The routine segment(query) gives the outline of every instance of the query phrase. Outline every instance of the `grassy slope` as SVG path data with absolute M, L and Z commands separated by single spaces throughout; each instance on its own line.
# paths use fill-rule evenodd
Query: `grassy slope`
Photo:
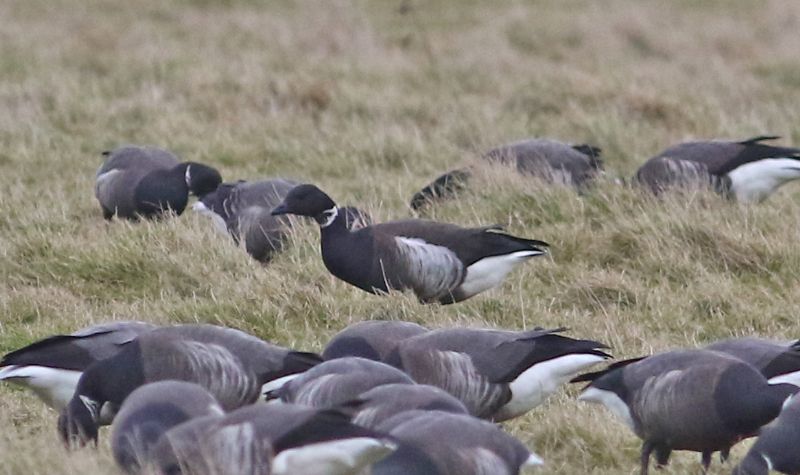
M 9 0 L 0 3 L 0 351 L 10 350 L 41 337 L 113 318 L 135 318 L 163 323 L 200 321 L 235 326 L 284 345 L 319 350 L 328 337 L 349 323 L 368 318 L 403 318 L 439 327 L 453 324 L 502 327 L 569 326 L 574 335 L 608 341 L 622 357 L 704 342 L 731 335 L 758 334 L 789 338 L 800 335 L 798 288 L 800 211 L 798 187 L 792 185 L 759 207 L 740 207 L 706 194 L 658 202 L 605 182 L 585 198 L 565 190 L 541 188 L 504 173 L 490 173 L 462 201 L 437 208 L 432 216 L 464 224 L 506 223 L 512 232 L 552 242 L 552 259 L 539 259 L 512 275 L 503 287 L 454 307 L 421 306 L 407 296 L 373 297 L 335 280 L 326 273 L 318 255 L 317 232 L 311 225 L 297 233 L 295 246 L 266 269 L 214 233 L 209 223 L 190 213 L 176 220 L 136 225 L 103 222 L 91 192 L 100 151 L 124 142 L 165 145 L 185 158 L 217 165 L 228 179 L 287 176 L 316 182 L 343 203 L 363 204 L 381 220 L 405 216 L 408 196 L 443 169 L 467 161 L 487 146 L 528 136 L 544 136 L 602 145 L 610 174 L 629 176 L 640 162 L 668 144 L 693 137 L 744 137 L 766 133 L 783 134 L 786 143 L 800 143 L 800 71 L 794 34 L 800 25 L 800 5 L 791 1 L 687 2 L 568 1 L 512 2 L 412 2 L 410 11 L 397 2 L 318 1 L 286 2 L 144 2 Z M 604 410 L 575 403 L 572 390 L 508 427 L 548 461 L 544 473 L 633 473 L 639 441 Z M 0 386 L 0 473 L 113 473 L 107 449 L 65 455 L 54 434 L 55 414 L 28 394 Z M 666 474 L 696 470 L 699 456 L 679 454 Z

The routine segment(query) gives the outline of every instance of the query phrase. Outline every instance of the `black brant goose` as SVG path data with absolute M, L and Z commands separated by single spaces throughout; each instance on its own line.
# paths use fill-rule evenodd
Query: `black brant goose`
M 668 148 L 642 165 L 633 179 L 642 184 L 657 195 L 670 187 L 695 188 L 699 186 L 711 186 L 718 192 L 742 202 L 759 202 L 764 200 L 785 183 L 800 178 L 800 149 L 767 145 L 762 141 L 780 138 L 776 136 L 761 136 L 738 142 L 721 140 L 686 142 Z
M 119 321 L 93 325 L 79 330 L 69 335 L 57 335 L 46 338 L 4 355 L 0 363 L 0 380 L 6 381 L 27 387 L 36 393 L 46 404 L 60 412 L 68 404 L 74 393 L 82 372 L 93 363 L 117 354 L 124 344 L 157 327 L 149 323 L 134 321 Z M 113 415 L 113 409 L 110 405 L 105 407 L 98 422 L 103 425 L 109 424 Z
M 706 349 L 730 354 L 756 367 L 764 376 L 770 384 L 787 383 L 800 386 L 800 341 L 796 341 L 784 343 L 758 338 L 734 338 L 713 343 L 705 347 Z
M 271 398 L 280 398 L 281 401 L 321 408 L 332 407 L 358 397 L 364 392 L 376 387 L 387 384 L 415 384 L 408 375 L 394 367 L 380 362 L 358 357 L 344 357 L 323 362 L 286 383 L 267 396 Z
M 312 217 L 318 222 L 321 230 L 321 253 L 327 269 L 335 276 L 363 290 L 373 293 L 411 289 L 422 302 L 452 303 L 461 301 L 499 285 L 512 269 L 531 258 L 546 253 L 544 242 L 516 237 L 499 231 L 499 227 L 463 228 L 455 225 L 423 220 L 408 220 L 379 223 L 352 232 L 347 229 L 345 220 L 333 200 L 316 186 L 305 183 L 293 189 L 282 203 L 271 212 L 275 215 L 290 214 Z
M 773 422 L 762 428 L 757 440 L 737 467 L 733 470 L 733 475 L 767 475 L 771 471 L 794 475 L 800 474 L 800 452 L 798 448 L 800 444 L 800 398 L 793 396 L 784 407 L 779 415 Z
M 105 219 L 110 219 L 115 215 L 124 218 L 132 219 L 157 217 L 169 209 L 180 215 L 187 205 L 189 193 L 199 197 L 215 190 L 221 182 L 221 176 L 217 170 L 206 165 L 194 162 L 179 162 L 178 158 L 168 151 L 152 147 L 146 147 L 127 145 L 102 153 L 107 158 L 97 172 L 95 183 L 95 194 L 101 206 Z
M 379 426 L 381 431 L 387 432 L 399 441 L 398 450 L 372 467 L 371 475 L 455 475 L 474 474 L 515 475 L 525 468 L 543 465 L 542 459 L 513 437 L 494 424 L 465 415 L 446 412 L 417 410 L 401 413 L 385 421 Z
M 557 141 L 545 139 L 529 139 L 512 143 L 492 149 L 482 156 L 484 162 L 513 166 L 520 174 L 534 176 L 546 182 L 571 186 L 580 189 L 585 188 L 603 169 L 599 148 L 588 145 L 572 145 Z M 471 177 L 471 172 L 468 167 L 447 172 L 426 186 L 412 197 L 410 204 L 411 208 L 417 210 L 436 200 L 450 198 L 458 191 L 464 188 Z
M 411 322 L 383 320 L 357 322 L 347 327 L 332 337 L 322 352 L 323 359 L 328 360 L 349 356 L 356 356 L 383 362 L 395 347 L 399 341 L 429 331 L 426 327 Z
M 96 440 L 98 414 L 104 405 L 110 403 L 119 406 L 132 391 L 146 383 L 171 379 L 197 383 L 210 392 L 225 410 L 230 410 L 253 402 L 262 394 L 262 385 L 282 379 L 287 379 L 312 367 L 322 360 L 317 354 L 297 352 L 271 344 L 240 331 L 211 325 L 178 325 L 153 330 L 124 345 L 121 351 L 112 357 L 96 362 L 86 369 L 80 379 L 75 393 L 59 418 L 59 431 L 67 446 L 83 445 L 87 440 Z
M 472 415 L 496 421 L 502 421 L 522 415 L 540 404 L 560 387 L 581 372 L 611 356 L 600 350 L 607 345 L 591 340 L 578 340 L 557 334 L 564 329 L 523 331 L 519 332 L 469 328 L 435 330 L 401 341 L 386 362 L 406 372 L 418 383 L 432 385 L 443 389 L 464 403 Z
M 358 473 L 395 450 L 396 444 L 383 434 L 352 424 L 346 414 L 333 410 L 321 410 L 293 404 L 274 405 L 259 403 L 234 411 L 222 418 L 206 418 L 190 421 L 165 432 L 154 451 L 155 464 L 164 473 L 178 472 L 173 467 L 189 468 L 185 473 L 222 475 L 253 474 L 276 475 L 348 475 Z
M 275 178 L 255 182 L 239 181 L 235 183 L 222 183 L 214 192 L 208 193 L 193 205 L 193 210 L 211 218 L 217 229 L 232 236 L 235 242 L 243 244 L 249 255 L 261 262 L 269 262 L 273 255 L 283 249 L 293 222 L 285 216 L 273 216 L 271 212 L 298 183 L 287 179 Z M 341 209 L 346 219 L 348 229 L 359 229 L 371 224 L 371 217 L 365 212 L 353 207 L 346 207 Z
M 701 452 L 703 468 L 707 469 L 714 451 L 726 452 L 739 441 L 756 434 L 759 429 L 777 416 L 785 399 L 798 390 L 796 386 L 785 384 L 771 385 L 753 366 L 725 353 L 706 350 L 677 350 L 616 363 L 604 370 L 575 377 L 574 382 L 591 381 L 579 396 L 579 400 L 603 404 L 614 414 L 625 422 L 643 441 L 641 452 L 641 474 L 648 474 L 650 456 L 653 452 L 659 467 L 666 464 L 673 449 Z
M 386 420 L 400 413 L 413 410 L 440 411 L 467 415 L 468 411 L 462 402 L 440 388 L 423 384 L 385 384 L 364 392 L 355 399 L 347 402 L 337 408 L 353 413 L 353 422 L 359 425 L 370 428 L 377 428 Z
M 112 453 L 117 464 L 127 473 L 139 473 L 148 463 L 151 457 L 151 452 L 161 436 L 169 429 L 192 419 L 207 416 L 223 416 L 224 411 L 214 398 L 202 387 L 193 383 L 169 380 L 146 384 L 133 391 L 122 405 L 112 428 L 111 443 Z

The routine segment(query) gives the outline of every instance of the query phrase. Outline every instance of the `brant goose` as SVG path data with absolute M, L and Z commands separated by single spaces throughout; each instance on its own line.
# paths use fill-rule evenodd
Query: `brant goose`
M 281 402 L 287 402 L 322 408 L 333 407 L 357 397 L 367 390 L 386 384 L 414 384 L 413 380 L 403 372 L 396 368 L 380 362 L 358 357 L 345 357 L 323 362 L 293 379 L 268 395 L 270 399 L 280 398 Z
M 395 450 L 396 446 L 388 437 L 375 431 L 352 424 L 348 415 L 332 410 L 321 410 L 293 404 L 274 405 L 259 403 L 236 410 L 223 418 L 207 418 L 190 421 L 165 433 L 154 451 L 155 465 L 164 473 L 178 472 L 173 469 L 182 467 L 189 470 L 183 473 L 221 475 L 225 474 L 304 475 L 346 475 L 358 473 Z
M 270 382 L 288 379 L 320 362 L 319 355 L 294 351 L 271 344 L 240 331 L 211 325 L 180 325 L 155 329 L 124 345 L 121 351 L 112 357 L 96 362 L 86 369 L 80 379 L 75 393 L 59 418 L 59 431 L 67 446 L 82 445 L 88 440 L 96 440 L 98 414 L 104 405 L 110 403 L 119 406 L 132 391 L 146 383 L 171 379 L 197 383 L 210 392 L 225 410 L 229 410 L 254 402 L 261 394 L 262 386 Z
M 513 437 L 494 424 L 465 415 L 438 411 L 424 411 L 419 410 L 400 413 L 381 424 L 380 429 L 399 440 L 398 450 L 372 467 L 371 475 L 452 475 L 475 474 L 516 475 L 524 468 L 543 465 L 542 459 Z
M 471 415 L 496 421 L 502 421 L 522 415 L 540 404 L 559 387 L 584 370 L 611 356 L 601 350 L 607 345 L 591 340 L 578 340 L 557 334 L 565 329 L 524 331 L 520 332 L 483 329 L 442 329 L 429 332 L 400 341 L 386 362 L 404 371 L 418 383 L 432 385 L 443 389 L 464 403 Z
M 797 448 L 800 444 L 800 398 L 793 396 L 785 405 L 779 415 L 773 422 L 762 428 L 756 441 L 739 465 L 733 470 L 733 475 L 767 475 L 771 471 L 794 475 L 800 473 L 800 452 Z
M 349 401 L 338 407 L 344 411 L 350 411 L 353 415 L 353 422 L 364 427 L 376 428 L 386 420 L 402 412 L 417 410 L 433 411 L 434 410 L 467 415 L 468 411 L 462 402 L 443 390 L 433 386 L 422 384 L 385 384 L 369 390 L 363 393 L 354 400 Z
M 93 363 L 112 356 L 119 352 L 124 344 L 155 328 L 152 324 L 135 321 L 119 321 L 95 325 L 81 329 L 69 335 L 57 335 L 46 338 L 4 355 L 0 363 L 0 380 L 6 381 L 28 387 L 38 395 L 46 404 L 60 412 L 72 398 L 82 372 Z M 98 422 L 103 425 L 110 424 L 114 410 L 110 405 L 105 407 Z
M 783 343 L 757 338 L 736 338 L 721 341 L 708 345 L 705 349 L 728 353 L 756 367 L 769 382 L 770 384 L 787 383 L 800 387 L 800 340 L 789 343 Z
M 399 341 L 429 331 L 425 327 L 411 322 L 399 321 L 388 321 L 376 320 L 374 321 L 362 321 L 349 326 L 335 335 L 328 343 L 322 353 L 323 359 L 328 360 L 349 356 L 356 356 L 383 362 Z
M 622 419 L 643 441 L 641 452 L 641 474 L 648 474 L 650 454 L 654 452 L 658 466 L 666 465 L 673 449 L 701 452 L 703 468 L 707 469 L 714 451 L 727 451 L 738 441 L 756 434 L 759 428 L 777 416 L 785 399 L 798 390 L 796 386 L 785 384 L 771 385 L 753 366 L 725 353 L 706 350 L 676 350 L 647 357 L 618 362 L 601 371 L 576 377 L 573 382 L 590 381 L 578 400 L 603 404 L 614 414 Z
M 132 392 L 122 405 L 112 429 L 111 442 L 112 453 L 117 464 L 127 473 L 139 473 L 148 463 L 151 457 L 151 452 L 161 436 L 171 428 L 192 419 L 205 416 L 222 416 L 224 411 L 214 398 L 203 388 L 197 384 L 178 381 L 160 381 L 142 386 Z
M 548 139 L 529 139 L 512 143 L 492 149 L 482 156 L 484 162 L 513 166 L 520 174 L 534 176 L 546 182 L 571 186 L 580 190 L 586 187 L 603 169 L 600 149 L 586 144 L 572 145 Z M 453 170 L 442 175 L 414 195 L 409 203 L 412 209 L 417 210 L 436 200 L 449 198 L 465 187 L 471 176 L 469 168 Z
M 236 243 L 243 242 L 246 250 L 252 257 L 261 262 L 268 262 L 276 252 L 279 252 L 285 243 L 292 224 L 291 220 L 283 216 L 273 216 L 271 212 L 298 183 L 287 179 L 277 178 L 254 182 L 249 182 L 241 180 L 236 183 L 222 183 L 214 192 L 208 193 L 193 205 L 193 210 L 211 218 L 217 229 L 225 233 L 230 233 Z M 371 224 L 371 217 L 365 212 L 354 207 L 341 208 L 346 220 L 348 229 L 359 229 Z
M 767 145 L 762 141 L 780 138 L 776 136 L 761 136 L 739 142 L 718 140 L 712 141 L 699 141 L 683 143 L 668 148 L 655 157 L 648 160 L 637 172 L 633 179 L 657 195 L 672 186 L 684 187 L 711 186 L 718 192 L 742 202 L 759 202 L 764 200 L 785 183 L 800 178 L 800 149 Z
M 499 285 L 512 269 L 531 258 L 546 253 L 544 242 L 516 237 L 499 231 L 499 227 L 463 228 L 455 225 L 423 220 L 408 220 L 380 223 L 352 232 L 347 229 L 345 221 L 333 200 L 316 186 L 305 183 L 293 189 L 282 203 L 271 212 L 275 215 L 290 214 L 312 217 L 319 223 L 321 231 L 321 251 L 324 263 L 333 275 L 361 289 L 372 293 L 411 289 L 421 301 L 446 304 L 461 301 Z
M 137 219 L 141 216 L 151 218 L 159 216 L 168 209 L 180 215 L 187 205 L 189 193 L 200 196 L 215 190 L 221 182 L 221 176 L 217 170 L 206 165 L 194 162 L 179 162 L 178 158 L 168 151 L 152 147 L 146 147 L 127 145 L 102 153 L 107 158 L 96 174 L 95 187 L 95 194 L 101 206 L 105 219 L 110 219 L 115 215 L 123 218 Z

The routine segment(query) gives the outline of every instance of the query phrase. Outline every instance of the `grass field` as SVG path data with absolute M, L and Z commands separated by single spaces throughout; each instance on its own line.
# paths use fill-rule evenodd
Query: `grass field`
M 410 195 L 442 171 L 467 162 L 492 145 L 527 137 L 547 137 L 602 146 L 609 177 L 630 176 L 641 162 L 669 144 L 692 138 L 782 135 L 784 144 L 800 144 L 800 65 L 797 44 L 800 3 L 793 1 L 514 1 L 196 1 L 2 0 L 0 12 L 0 351 L 8 351 L 48 335 L 111 319 L 141 319 L 158 323 L 203 322 L 234 326 L 282 345 L 317 351 L 331 335 L 353 321 L 378 318 L 405 319 L 436 327 L 463 325 L 520 328 L 568 326 L 571 335 L 607 341 L 621 358 L 746 334 L 796 339 L 800 334 L 800 187 L 791 185 L 759 206 L 739 206 L 707 193 L 656 200 L 605 179 L 585 197 L 501 172 L 487 172 L 462 199 L 431 210 L 430 217 L 468 225 L 504 223 L 512 233 L 550 241 L 553 255 L 527 264 L 500 288 L 454 306 L 421 306 L 409 295 L 371 296 L 332 278 L 319 257 L 317 226 L 301 226 L 290 249 L 265 268 L 214 231 L 210 222 L 189 212 L 177 219 L 151 223 L 104 222 L 92 191 L 101 151 L 123 143 L 156 144 L 218 168 L 226 179 L 284 176 L 316 183 L 342 204 L 360 204 L 380 221 L 407 216 Z M 603 408 L 577 403 L 575 387 L 507 427 L 548 463 L 539 473 L 636 473 L 640 441 Z M 0 474 L 116 473 L 106 445 L 68 455 L 57 439 L 54 414 L 28 392 L 4 385 L 0 389 Z M 678 453 L 665 474 L 699 472 L 699 454 Z M 711 473 L 730 472 L 715 459 Z M 739 460 L 747 444 L 740 445 L 731 459 Z

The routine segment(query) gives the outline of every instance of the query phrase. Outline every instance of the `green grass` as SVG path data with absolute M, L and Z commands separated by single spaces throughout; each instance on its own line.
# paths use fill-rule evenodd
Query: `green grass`
M 797 87 L 796 35 L 800 6 L 788 0 L 757 2 L 552 1 L 518 2 L 395 1 L 144 1 L 6 0 L 0 3 L 0 345 L 4 352 L 51 334 L 111 319 L 135 318 L 160 323 L 199 321 L 234 326 L 283 345 L 319 351 L 330 336 L 351 322 L 377 318 L 405 319 L 436 327 L 460 325 L 518 328 L 568 326 L 571 335 L 608 341 L 620 358 L 748 334 L 794 339 L 800 334 L 800 246 L 800 188 L 790 185 L 760 206 L 739 206 L 707 193 L 656 200 L 603 179 L 588 195 L 539 185 L 506 172 L 487 170 L 460 199 L 429 211 L 428 216 L 467 225 L 506 224 L 512 233 L 550 241 L 553 253 L 514 272 L 502 287 L 455 306 L 421 306 L 409 295 L 371 296 L 332 278 L 321 263 L 315 226 L 300 226 L 289 249 L 266 268 L 215 232 L 208 221 L 193 215 L 151 223 L 104 222 L 92 192 L 101 151 L 123 143 L 156 144 L 219 168 L 226 179 L 284 176 L 316 183 L 341 203 L 365 206 L 379 220 L 407 217 L 409 196 L 444 170 L 468 163 L 489 146 L 536 135 L 602 146 L 609 177 L 630 177 L 640 163 L 671 143 L 692 138 L 782 135 L 785 143 L 800 143 L 800 91 Z M 548 462 L 542 473 L 636 473 L 639 440 L 602 408 L 576 403 L 574 387 L 507 427 Z M 57 441 L 54 414 L 29 393 L 0 386 L 0 473 L 115 473 L 107 447 L 68 454 Z M 678 453 L 667 473 L 698 472 L 698 455 Z M 711 473 L 730 472 L 715 461 Z M 741 458 L 745 444 L 734 451 L 733 460 Z

